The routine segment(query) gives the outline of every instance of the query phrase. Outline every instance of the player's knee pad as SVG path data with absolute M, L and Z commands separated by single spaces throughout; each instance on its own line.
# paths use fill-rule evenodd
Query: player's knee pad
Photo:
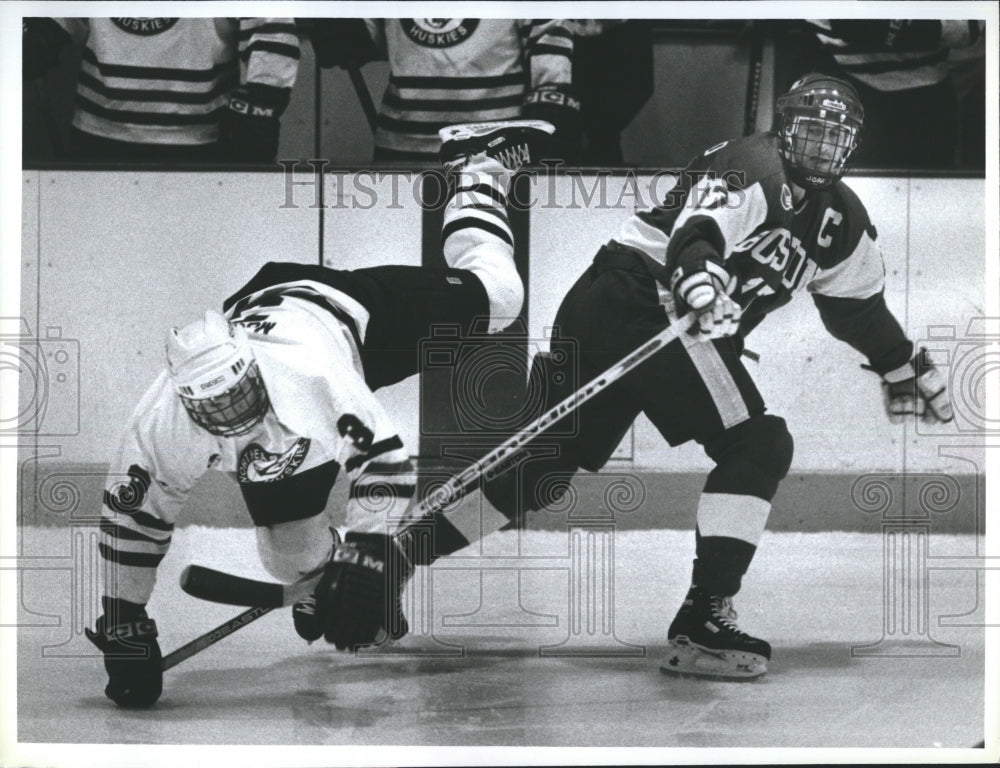
M 793 456 L 794 444 L 784 419 L 770 414 L 759 414 L 726 430 L 715 438 L 705 443 L 705 451 L 716 463 L 716 467 L 710 474 L 705 487 L 706 492 L 752 495 L 769 501 L 773 497 L 781 480 L 787 475 Z

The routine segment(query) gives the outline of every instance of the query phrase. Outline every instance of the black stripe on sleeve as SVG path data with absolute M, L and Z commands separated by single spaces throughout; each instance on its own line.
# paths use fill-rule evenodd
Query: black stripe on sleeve
M 300 59 L 301 53 L 299 46 L 274 41 L 262 40 L 258 40 L 253 42 L 240 53 L 241 60 L 248 61 L 252 54 L 259 53 L 270 53 L 282 56 L 296 61 Z
M 129 516 L 139 524 L 144 527 L 159 531 L 170 532 L 174 531 L 174 525 L 163 520 L 148 513 L 129 510 L 116 503 L 108 491 L 104 491 L 103 501 L 105 506 L 112 511 Z
M 166 545 L 170 543 L 172 537 L 169 536 L 165 539 L 158 539 L 147 535 L 126 527 L 116 524 L 110 520 L 102 517 L 100 524 L 100 528 L 101 532 L 118 539 L 133 541 L 139 541 L 146 542 L 158 545 Z
M 568 60 L 572 54 L 572 50 L 567 48 L 553 45 L 543 44 L 538 44 L 533 46 L 530 53 L 532 57 L 540 55 L 552 55 L 564 57 Z
M 246 41 L 257 35 L 266 35 L 287 34 L 297 36 L 297 31 L 296 27 L 293 23 L 275 22 L 267 22 L 254 25 L 247 23 L 241 23 L 239 34 L 240 41 Z
M 99 554 L 107 561 L 122 565 L 134 567 L 156 568 L 162 560 L 165 554 L 160 553 L 138 553 L 115 550 L 108 546 L 101 541 L 98 546 Z

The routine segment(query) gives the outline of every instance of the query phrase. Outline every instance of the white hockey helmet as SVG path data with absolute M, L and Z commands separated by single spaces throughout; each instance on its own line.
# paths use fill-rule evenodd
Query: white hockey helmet
M 209 309 L 204 317 L 181 328 L 171 328 L 166 337 L 166 358 L 171 379 L 189 415 L 200 427 L 217 436 L 230 437 L 247 433 L 263 418 L 269 407 L 269 398 L 244 329 L 239 324 L 231 324 L 219 312 Z

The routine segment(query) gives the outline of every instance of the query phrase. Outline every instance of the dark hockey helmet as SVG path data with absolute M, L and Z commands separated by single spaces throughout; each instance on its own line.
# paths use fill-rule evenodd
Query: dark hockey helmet
M 230 324 L 224 316 L 213 310 L 207 310 L 204 317 L 181 328 L 171 328 L 166 337 L 166 354 L 169 372 L 175 388 L 192 420 L 201 427 L 216 436 L 229 437 L 245 434 L 261 421 L 269 408 L 269 398 L 245 330 L 239 324 Z
M 805 188 L 822 189 L 833 185 L 844 173 L 861 139 L 864 112 L 860 99 L 855 89 L 845 81 L 826 75 L 810 73 L 797 80 L 776 102 L 775 127 L 780 139 L 780 152 L 789 176 L 793 182 Z

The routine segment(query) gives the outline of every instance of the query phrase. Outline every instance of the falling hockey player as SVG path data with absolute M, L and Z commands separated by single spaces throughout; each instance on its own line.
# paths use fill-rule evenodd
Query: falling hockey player
M 661 670 L 719 679 L 750 679 L 765 674 L 772 647 L 738 628 L 733 602 L 761 539 L 774 495 L 792 462 L 793 442 L 783 418 L 767 413 L 762 397 L 741 360 L 745 337 L 766 315 L 804 289 L 810 293 L 829 334 L 858 350 L 881 379 L 888 418 L 897 423 L 917 414 L 930 421 L 953 418 L 944 378 L 907 337 L 883 299 L 884 267 L 874 228 L 862 203 L 841 179 L 862 135 L 863 109 L 855 91 L 841 80 L 809 73 L 776 101 L 776 130 L 713 146 L 691 162 L 663 204 L 631 216 L 564 297 L 553 324 L 560 339 L 574 339 L 580 381 L 587 381 L 690 312 L 697 316 L 690 330 L 580 408 L 574 430 L 552 429 L 534 442 L 521 466 L 483 485 L 487 499 L 513 521 L 560 498 L 559 488 L 580 469 L 596 471 L 602 468 L 636 417 L 644 412 L 670 446 L 696 440 L 715 463 L 698 502 L 692 584 L 667 633 L 670 650 Z M 346 555 L 335 560 L 315 593 L 318 615 L 347 648 L 374 642 L 379 627 L 402 624 L 398 599 L 412 568 L 458 550 L 482 531 L 461 531 L 447 512 L 432 512 L 385 545 L 385 572 Z M 566 397 L 543 354 L 534 358 L 532 376 L 544 375 L 548 405 Z
M 99 552 L 108 564 L 102 599 L 103 613 L 88 636 L 103 652 L 109 679 L 104 693 L 122 707 L 146 707 L 156 702 L 162 691 L 162 659 L 155 622 L 145 612 L 178 516 L 198 478 L 211 469 L 236 479 L 255 527 L 261 562 L 274 577 L 290 583 L 322 571 L 336 551 L 341 559 L 358 550 L 384 561 L 389 523 L 402 519 L 415 488 L 409 454 L 373 391 L 417 373 L 420 342 L 435 324 L 459 325 L 468 332 L 479 319 L 488 318 L 490 334 L 504 328 L 520 312 L 524 290 L 513 260 L 513 244 L 505 209 L 510 173 L 495 157 L 532 160 L 526 146 L 548 138 L 553 126 L 538 120 L 451 127 L 449 131 L 453 193 L 445 212 L 442 246 L 447 268 L 384 266 L 345 272 L 307 264 L 269 263 L 223 304 L 224 314 L 210 309 L 203 318 L 166 334 L 166 368 L 138 403 L 105 490 Z M 294 613 L 296 629 L 311 640 L 323 635 L 340 646 L 353 642 L 353 624 L 342 631 L 321 623 L 312 603 L 305 601 Z M 345 549 L 323 513 L 329 493 L 341 471 L 349 477 Z M 368 593 L 351 590 L 351 573 L 340 583 L 352 598 L 368 599 Z M 392 630 L 405 635 L 405 625 Z

